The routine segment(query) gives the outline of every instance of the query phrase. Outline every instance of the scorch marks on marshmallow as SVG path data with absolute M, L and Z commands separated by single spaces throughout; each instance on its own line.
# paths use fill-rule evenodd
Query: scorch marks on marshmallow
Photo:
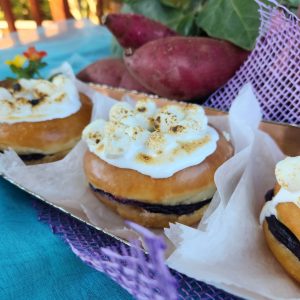
M 262 210 L 260 217 L 260 222 L 262 223 L 266 217 L 273 215 L 277 216 L 277 212 L 276 208 L 279 203 L 292 202 L 300 208 L 300 156 L 295 157 L 288 157 L 281 161 L 277 163 L 275 170 L 276 179 L 279 184 L 281 188 L 271 201 L 266 202 Z
M 277 164 L 275 170 L 276 178 L 281 187 L 291 192 L 300 192 L 300 156 L 296 157 L 288 157 Z
M 83 138 L 88 144 L 89 150 L 108 163 L 121 168 L 129 168 L 154 178 L 166 178 L 183 169 L 201 163 L 205 158 L 213 153 L 216 149 L 219 137 L 217 131 L 207 124 L 207 118 L 202 107 L 194 104 L 171 105 L 167 105 L 161 108 L 157 107 L 155 102 L 149 99 L 137 101 L 135 108 L 126 103 L 120 102 L 111 108 L 108 121 L 101 120 L 97 120 L 86 127 L 83 133 Z
M 9 124 L 21 122 L 37 122 L 67 117 L 75 113 L 80 109 L 81 105 L 78 92 L 73 82 L 68 78 L 62 75 L 57 75 L 52 81 L 37 79 L 21 79 L 9 89 L 7 89 L 0 87 L 0 123 L 9 123 Z

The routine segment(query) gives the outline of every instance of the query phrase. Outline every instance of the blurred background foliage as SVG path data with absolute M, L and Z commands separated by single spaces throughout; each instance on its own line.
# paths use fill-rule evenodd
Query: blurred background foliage
M 10 0 L 12 7 L 14 15 L 17 18 L 15 19 L 30 20 L 31 18 L 29 9 L 29 5 L 27 0 Z M 48 0 L 40 0 L 40 5 L 43 13 L 46 19 L 51 19 L 50 9 Z M 2 10 L 0 10 L 0 20 L 4 20 L 4 14 Z
M 75 19 L 88 18 L 97 21 L 96 14 L 96 10 L 97 0 L 68 0 L 69 7 L 72 14 Z M 31 18 L 28 0 L 10 0 L 16 20 L 31 20 Z M 103 1 L 104 11 L 118 10 L 118 8 L 122 1 L 120 0 L 107 0 Z M 40 6 L 45 20 L 46 19 L 51 20 L 51 15 L 49 3 L 49 0 L 39 0 Z M 0 20 L 4 20 L 4 15 L 0 8 Z

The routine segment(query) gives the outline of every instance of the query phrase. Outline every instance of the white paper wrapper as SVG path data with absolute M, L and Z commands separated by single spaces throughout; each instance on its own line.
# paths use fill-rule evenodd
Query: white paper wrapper
M 259 212 L 263 202 L 263 196 L 266 190 L 274 185 L 274 163 L 283 156 L 276 146 L 268 136 L 256 130 L 260 119 L 260 114 L 258 104 L 254 97 L 250 86 L 246 86 L 243 92 L 232 108 L 229 122 L 227 117 L 209 117 L 209 122 L 222 131 L 231 132 L 237 154 L 217 172 L 216 177 L 219 193 L 214 199 L 204 220 L 198 230 L 180 225 L 174 225 L 166 232 L 176 246 L 176 250 L 169 259 L 168 263 L 171 267 L 197 279 L 203 280 L 242 296 L 247 296 L 252 293 L 252 299 L 262 295 L 283 295 L 289 298 L 295 297 L 300 294 L 296 287 L 281 269 L 270 254 L 264 242 L 258 220 Z M 87 146 L 81 141 L 62 161 L 41 165 L 27 166 L 20 160 L 14 151 L 10 150 L 0 155 L 0 171 L 20 185 L 100 228 L 119 237 L 127 239 L 132 236 L 132 231 L 126 228 L 124 220 L 100 203 L 91 192 L 83 171 L 82 159 Z M 99 117 L 107 119 L 110 107 L 114 104 L 115 100 L 100 94 L 81 82 L 75 81 L 79 91 L 90 97 L 94 103 L 92 119 Z M 59 70 L 70 75 L 76 80 L 69 66 L 64 64 Z M 156 229 L 155 233 L 161 233 Z
M 168 259 L 167 264 L 174 269 L 198 280 L 207 282 L 237 295 L 250 299 L 300 299 L 300 288 L 288 276 L 275 259 L 267 247 L 259 221 L 260 212 L 263 205 L 265 193 L 275 185 L 274 171 L 276 162 L 284 157 L 277 146 L 269 136 L 257 129 L 260 119 L 260 109 L 250 86 L 246 85 L 231 107 L 229 118 L 232 138 L 236 153 L 234 157 L 221 166 L 214 175 L 218 191 L 215 195 L 209 208 L 198 228 L 194 229 L 180 224 L 172 225 L 170 229 L 165 230 L 166 234 L 175 245 L 176 249 Z

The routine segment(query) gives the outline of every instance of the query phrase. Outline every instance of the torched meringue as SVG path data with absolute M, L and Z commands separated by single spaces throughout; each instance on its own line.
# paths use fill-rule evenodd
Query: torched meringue
M 278 193 L 273 197 L 272 201 L 268 201 L 263 208 L 260 217 L 261 224 L 265 218 L 273 215 L 277 216 L 277 212 L 276 207 L 279 203 L 292 202 L 300 208 L 300 156 L 295 157 L 288 157 L 281 161 L 277 163 L 275 170 L 276 179 L 281 187 Z
M 52 81 L 37 79 L 21 79 L 14 83 L 10 89 L 0 87 L 0 123 L 7 123 L 11 124 L 21 122 L 37 122 L 67 117 L 79 111 L 81 104 L 78 92 L 75 85 L 70 79 L 63 75 L 56 75 Z
M 202 107 L 194 104 L 168 105 L 158 108 L 153 100 L 148 99 L 138 101 L 134 107 L 124 102 L 117 103 L 111 108 L 108 121 L 101 120 L 97 120 L 88 125 L 83 132 L 83 138 L 87 143 L 89 150 L 103 160 L 117 167 L 132 169 L 154 178 L 166 178 L 185 168 L 199 164 L 216 150 L 219 136 L 216 130 L 208 125 L 207 117 Z
M 283 188 L 293 193 L 300 192 L 300 156 L 296 157 L 288 157 L 278 163 L 276 166 L 275 172 L 277 181 L 280 185 Z

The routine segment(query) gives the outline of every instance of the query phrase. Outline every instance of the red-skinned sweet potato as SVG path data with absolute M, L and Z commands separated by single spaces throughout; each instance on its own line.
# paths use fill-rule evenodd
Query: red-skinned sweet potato
M 121 87 L 128 90 L 134 90 L 142 92 L 149 93 L 149 91 L 133 78 L 126 68 L 122 60 L 114 58 L 110 58 L 95 62 L 84 69 L 77 74 L 77 78 L 85 82 L 89 82 L 108 85 L 114 87 Z
M 134 78 L 132 76 L 126 69 L 125 72 L 123 74 L 119 87 L 129 90 L 133 90 L 146 93 L 150 93 L 149 90 L 148 90 L 143 86 Z
M 210 38 L 194 37 L 167 37 L 167 38 L 156 40 L 148 43 L 131 53 L 126 53 L 124 60 L 127 68 L 134 78 L 151 91 L 159 96 L 182 100 L 186 100 L 194 98 L 205 98 L 228 81 L 234 74 L 246 58 L 249 53 L 231 44 L 231 43 Z
M 131 14 L 113 13 L 115 14 L 110 14 L 105 17 L 104 23 L 107 27 L 113 34 L 116 38 L 122 47 L 136 49 L 150 41 L 170 36 L 174 36 L 178 34 L 164 25 L 156 21 L 149 19 L 142 15 L 135 14 Z
M 115 87 L 119 86 L 124 73 L 127 70 L 122 60 L 117 58 L 107 58 L 109 59 L 100 60 L 90 65 L 81 71 L 77 74 L 77 78 L 85 82 L 91 82 L 100 84 L 104 84 Z

